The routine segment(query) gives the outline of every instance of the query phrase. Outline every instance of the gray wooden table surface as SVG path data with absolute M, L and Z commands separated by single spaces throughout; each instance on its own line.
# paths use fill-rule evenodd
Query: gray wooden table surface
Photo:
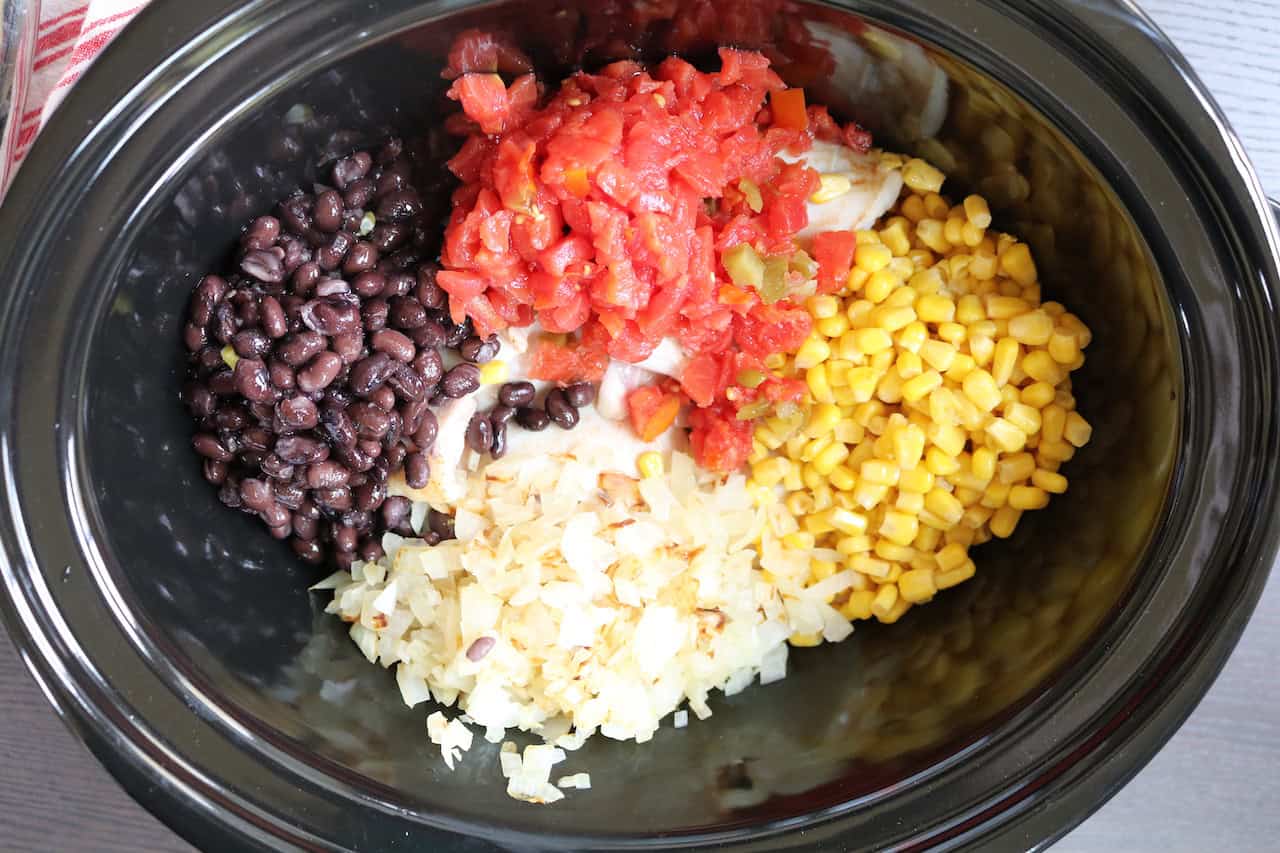
M 1054 849 L 1066 851 L 1259 851 L 1280 849 L 1280 683 L 1274 663 L 1280 655 L 1280 583 L 1272 583 L 1225 671 L 1187 723 L 1136 779 Z M 134 803 L 56 719 L 6 638 L 0 637 L 0 851 L 184 851 L 192 849 Z M 1224 108 L 1251 155 L 1269 194 L 1280 199 L 1280 0 L 1147 0 L 1145 8 L 1186 54 Z

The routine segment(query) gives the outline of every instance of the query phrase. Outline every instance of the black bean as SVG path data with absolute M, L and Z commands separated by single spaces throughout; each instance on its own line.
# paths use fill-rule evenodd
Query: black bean
M 344 408 L 327 406 L 321 410 L 321 420 L 322 430 L 332 445 L 336 448 L 351 448 L 357 440 L 357 434 L 353 423 Z
M 258 217 L 251 222 L 247 232 L 266 244 L 274 243 L 278 239 L 281 233 L 281 224 L 275 217 L 267 215 Z
M 393 251 L 403 244 L 410 235 L 409 229 L 404 225 L 397 223 L 379 224 L 374 228 L 369 237 L 370 241 L 382 254 Z
M 438 435 L 439 427 L 437 416 L 428 408 L 423 414 L 420 425 L 413 433 L 413 439 L 419 450 L 426 451 L 433 445 Z
M 289 365 L 296 368 L 305 364 L 326 348 L 326 342 L 324 336 L 309 330 L 287 335 L 276 347 L 276 355 L 280 360 Z
M 362 178 L 351 183 L 344 192 L 344 203 L 348 208 L 357 209 L 365 208 L 373 196 L 375 189 L 375 185 L 373 181 L 366 178 Z
M 241 446 L 249 449 L 265 451 L 270 448 L 273 442 L 273 437 L 270 431 L 261 427 L 255 426 L 247 429 L 242 432 L 240 438 Z
M 391 446 L 399 442 L 402 435 L 402 420 L 398 412 L 393 408 L 391 409 L 385 409 L 388 420 L 388 427 L 387 432 L 381 440 L 382 444 L 384 448 Z
M 243 358 L 253 359 L 265 355 L 271 348 L 270 339 L 258 328 L 241 330 L 232 336 L 231 344 L 237 355 Z
M 384 383 L 395 371 L 400 364 L 389 357 L 386 353 L 376 352 L 366 358 L 362 359 L 352 367 L 348 382 L 352 392 L 358 396 L 365 396 Z
M 217 342 L 224 345 L 228 344 L 239 327 L 239 321 L 234 307 L 228 302 L 224 301 L 215 308 L 212 323 L 212 334 Z
M 191 322 L 198 326 L 204 326 L 212 319 L 214 310 L 223 299 L 227 291 L 227 283 L 221 277 L 214 275 L 208 275 L 203 278 L 197 286 L 193 294 L 191 308 Z
M 496 644 L 496 640 L 490 636 L 483 636 L 478 638 L 470 644 L 466 652 L 466 657 L 473 662 L 479 662 L 487 656 Z
M 345 409 L 349 405 L 356 399 L 347 389 L 336 385 L 326 389 L 323 395 L 323 400 L 326 405 Z
M 300 236 L 306 234 L 312 227 L 311 212 L 313 201 L 309 196 L 298 194 L 281 203 L 278 209 L 279 218 L 283 226 L 290 231 Z
M 389 412 L 393 411 L 397 403 L 397 399 L 393 390 L 389 387 L 385 385 L 375 389 L 369 394 L 368 399 L 384 411 Z
M 327 297 L 348 294 L 352 291 L 349 284 L 341 278 L 331 277 L 319 279 L 316 284 L 315 293 L 316 297 Z
M 428 546 L 433 546 L 437 545 L 442 541 L 442 537 L 434 531 L 428 530 L 422 534 L 421 537 Z
M 354 490 L 355 505 L 357 509 L 368 512 L 376 510 L 382 505 L 386 498 L 387 489 L 383 482 L 368 482 Z
M 331 348 L 342 360 L 345 365 L 353 364 L 365 355 L 363 335 L 359 330 L 333 336 L 331 343 Z
M 568 386 L 562 390 L 568 403 L 576 408 L 580 408 L 594 403 L 596 392 L 595 386 L 588 382 L 580 382 Z
M 253 294 L 247 290 L 237 290 L 232 295 L 231 301 L 235 308 L 237 318 L 241 327 L 249 326 L 253 327 L 259 324 L 259 315 L 257 301 Z
M 184 325 L 183 337 L 184 343 L 188 351 L 197 352 L 203 348 L 208 342 L 205 327 L 192 323 L 188 323 Z
M 354 301 L 348 301 L 351 297 L 337 297 L 311 299 L 302 308 L 301 319 L 308 328 L 323 335 L 330 336 L 359 332 L 362 326 L 362 320 L 359 305 Z
M 428 318 L 424 324 L 410 331 L 409 335 L 416 345 L 420 347 L 434 349 L 444 345 L 446 334 L 444 327 L 434 320 Z
M 299 511 L 292 514 L 291 521 L 295 536 L 302 540 L 311 541 L 315 539 L 319 531 L 319 525 L 316 519 L 308 517 Z
M 428 410 L 428 402 L 423 400 L 405 402 L 399 410 L 403 432 L 407 435 L 412 435 L 417 432 Z
M 273 502 L 261 510 L 259 512 L 263 520 L 272 530 L 272 534 L 280 538 L 285 538 L 290 531 L 291 514 L 286 508 Z M 283 529 L 286 531 L 283 536 L 276 532 Z
M 422 304 L 412 297 L 396 297 L 391 300 L 390 306 L 389 323 L 396 328 L 408 330 L 417 328 L 425 324 L 428 318 L 425 309 Z
M 548 392 L 544 404 L 546 411 L 552 422 L 564 430 L 572 429 L 579 422 L 579 414 L 576 408 L 569 403 L 563 390 L 557 388 Z
M 249 412 L 244 406 L 232 404 L 224 406 L 215 413 L 215 422 L 219 429 L 230 431 L 238 431 L 244 428 L 249 424 L 250 418 Z
M 504 425 L 511 421 L 515 414 L 515 409 L 509 406 L 499 404 L 490 411 L 490 418 L 495 426 Z
M 341 372 L 343 365 L 341 358 L 333 352 L 326 351 L 318 354 L 297 374 L 298 387 L 303 391 L 309 393 L 326 388 Z
M 228 396 L 237 393 L 233 371 L 225 368 L 215 372 L 208 378 L 207 385 L 212 392 L 220 396 Z
M 240 507 L 241 501 L 238 484 L 228 479 L 224 482 L 219 490 L 218 496 L 220 501 L 226 506 L 233 509 Z
M 454 518 L 447 514 L 439 512 L 433 508 L 428 508 L 427 523 L 430 530 L 443 540 L 455 539 Z
M 352 281 L 351 288 L 355 293 L 364 298 L 369 298 L 379 295 L 384 291 L 387 279 L 383 274 L 376 271 L 366 271 L 357 275 Z
M 408 365 L 397 363 L 396 369 L 387 380 L 387 384 L 393 388 L 400 399 L 406 401 L 425 399 L 428 391 L 428 387 L 420 376 Z
M 460 398 L 477 390 L 480 385 L 480 375 L 479 368 L 472 364 L 464 363 L 453 366 L 443 377 L 441 381 L 441 388 L 446 396 L 452 398 Z
M 384 481 L 391 470 L 397 470 L 401 467 L 409 449 L 402 443 L 397 443 L 386 448 L 383 455 L 378 461 L 371 473 L 376 474 Z
M 269 481 L 255 478 L 245 478 L 241 483 L 240 488 L 242 505 L 259 512 L 265 510 L 274 500 L 274 493 Z
M 375 332 L 370 338 L 370 345 L 374 351 L 386 353 L 398 361 L 408 363 L 414 358 L 416 351 L 413 341 L 401 332 L 389 329 L 385 329 Z
M 483 338 L 473 335 L 464 340 L 459 347 L 459 353 L 464 360 L 477 364 L 483 364 L 493 360 L 498 354 L 500 347 L 500 343 L 496 335 L 491 335 L 487 338 Z
M 213 415 L 217 409 L 217 398 L 206 386 L 193 382 L 187 384 L 183 390 L 183 398 L 194 416 L 201 418 Z
M 415 452 L 408 455 L 405 460 L 405 471 L 406 481 L 409 486 L 416 489 L 424 488 L 429 483 L 430 468 L 427 456 L 422 452 Z
M 279 482 L 274 485 L 276 502 L 291 510 L 298 510 L 306 498 L 306 490 L 302 484 L 291 482 Z
M 323 270 L 330 271 L 339 267 L 356 241 L 352 235 L 344 231 L 340 231 L 335 233 L 328 243 L 317 250 L 315 260 Z
M 330 489 L 346 485 L 352 472 L 342 465 L 331 460 L 325 460 L 309 465 L 306 472 L 307 485 L 314 489 Z
M 507 382 L 499 388 L 498 398 L 502 405 L 513 408 L 527 407 L 534 399 L 536 392 L 535 386 L 531 382 L 525 381 Z
M 350 571 L 354 563 L 355 555 L 341 552 L 335 552 L 332 557 L 332 564 L 334 568 L 340 571 Z
M 417 270 L 417 286 L 414 294 L 420 303 L 429 308 L 440 308 L 444 303 L 446 295 L 442 288 L 437 284 L 436 275 L 438 268 L 433 264 L 422 264 Z
M 499 421 L 491 414 L 493 436 L 490 448 L 490 453 L 493 459 L 499 459 L 503 457 L 507 451 L 508 447 L 508 429 L 507 420 Z M 514 413 L 512 409 L 506 409 L 506 411 Z
M 278 438 L 274 446 L 274 454 L 289 465 L 300 465 L 317 463 L 326 459 L 329 454 L 329 448 L 322 442 L 309 437 L 297 435 L 286 435 Z
M 419 213 L 422 209 L 421 199 L 416 191 L 411 189 L 399 189 L 386 195 L 379 201 L 376 214 L 379 219 L 400 222 L 407 220 Z
M 205 480 L 213 485 L 220 485 L 225 481 L 228 471 L 227 463 L 211 459 L 206 459 L 203 464 L 202 472 Z
M 405 496 L 390 496 L 385 499 L 380 508 L 383 524 L 388 529 L 394 529 L 409 519 L 413 503 Z
M 343 552 L 355 552 L 358 542 L 358 535 L 353 527 L 346 526 L 342 526 L 335 531 L 334 538 L 334 545 L 337 550 Z
M 478 412 L 471 418 L 466 431 L 466 445 L 479 454 L 488 452 L 492 444 L 493 434 L 493 426 L 487 414 Z
M 330 233 L 337 231 L 342 223 L 343 215 L 343 200 L 339 193 L 333 190 L 328 190 L 317 196 L 313 213 L 313 224 L 316 229 L 323 232 Z
M 414 276 L 403 272 L 392 272 L 386 275 L 386 285 L 384 293 L 389 299 L 398 296 L 407 296 L 413 291 L 416 285 L 416 280 Z
M 446 326 L 445 345 L 451 348 L 458 348 L 472 333 L 472 327 L 469 320 L 459 324 Z
M 380 544 L 377 540 L 370 538 L 362 540 L 358 549 L 358 554 L 360 559 L 367 562 L 373 562 L 378 560 L 385 556 L 385 552 Z
M 278 246 L 284 249 L 283 261 L 286 273 L 291 276 L 302 264 L 312 260 L 312 251 L 305 241 L 291 235 L 285 235 L 280 238 Z
M 515 420 L 521 427 L 529 431 L 538 432 L 547 428 L 552 421 L 543 409 L 532 407 L 522 407 L 517 410 Z
M 372 269 L 377 265 L 379 255 L 378 250 L 370 243 L 366 241 L 358 241 L 347 253 L 342 268 L 345 273 L 352 275 Z
M 300 537 L 295 520 L 294 527 L 294 535 L 289 541 L 294 554 L 307 563 L 317 565 L 323 562 L 325 557 L 324 551 L 314 537 Z
M 240 263 L 240 268 L 243 273 L 263 282 L 277 283 L 285 281 L 286 272 L 282 257 L 276 255 L 272 250 L 260 250 L 248 251 Z
M 356 427 L 358 436 L 363 439 L 376 441 L 386 435 L 390 425 L 390 418 L 386 411 L 371 402 L 363 401 L 354 404 L 348 409 L 348 413 Z
M 316 489 L 312 493 L 312 499 L 321 507 L 334 512 L 346 512 L 352 505 L 351 490 L 344 485 L 339 485 L 339 487 L 330 489 Z
M 195 361 L 198 369 L 206 373 L 213 372 L 225 368 L 225 364 L 223 360 L 220 347 L 213 345 L 207 345 L 197 353 Z
M 402 190 L 406 185 L 406 177 L 404 173 L 393 169 L 382 173 L 381 177 L 376 182 L 376 195 L 379 199 Z M 385 216 L 379 207 L 378 218 L 383 219 L 391 218 L 389 214 Z
M 265 402 L 274 401 L 275 393 L 271 385 L 269 374 L 263 361 L 249 358 L 240 358 L 234 369 L 234 378 L 236 391 L 247 399 L 256 402 Z
M 306 397 L 301 395 L 297 395 L 280 401 L 276 406 L 275 413 L 282 423 L 293 429 L 312 429 L 319 423 L 319 413 L 314 403 Z
M 267 295 L 260 300 L 259 313 L 263 331 L 271 338 L 281 338 L 288 332 L 287 318 L 279 301 L 273 296 Z
M 293 390 L 296 386 L 296 374 L 290 366 L 276 359 L 272 359 L 267 362 L 269 377 L 272 385 L 279 390 L 287 392 Z
M 298 266 L 293 273 L 291 280 L 294 292 L 297 296 L 306 296 L 312 291 L 320 278 L 322 271 L 318 263 L 314 261 L 307 261 Z
M 366 332 L 374 332 L 386 327 L 389 311 L 389 302 L 384 298 L 378 297 L 367 300 L 361 309 L 363 327 Z
M 340 190 L 345 190 L 350 184 L 363 178 L 367 175 L 372 164 L 372 157 L 366 152 L 361 151 L 337 161 L 334 165 L 332 171 L 332 180 L 335 187 Z
M 379 164 L 386 166 L 394 163 L 401 155 L 404 148 L 403 141 L 398 137 L 390 137 L 379 149 L 376 156 Z
M 273 479 L 288 482 L 293 478 L 295 471 L 294 466 L 287 464 L 275 453 L 266 453 L 259 465 L 261 471 Z

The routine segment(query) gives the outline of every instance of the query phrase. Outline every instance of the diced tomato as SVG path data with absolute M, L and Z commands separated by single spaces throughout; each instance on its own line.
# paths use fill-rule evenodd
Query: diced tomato
M 522 73 L 532 70 L 532 64 L 526 55 L 516 47 L 514 41 L 507 36 L 475 29 L 468 29 L 459 34 L 455 39 L 449 52 L 447 67 L 440 75 L 450 80 L 468 72 L 497 72 Z
M 854 233 L 847 231 L 828 231 L 815 235 L 812 246 L 814 258 L 818 265 L 818 291 L 824 293 L 834 293 L 844 286 L 853 262 L 856 245 Z
M 666 393 L 656 386 L 643 386 L 632 391 L 627 397 L 627 405 L 633 429 L 640 439 L 647 442 L 655 440 L 673 424 L 680 408 L 680 401 L 678 396 Z
M 560 344 L 544 338 L 536 338 L 531 346 L 529 377 L 564 385 L 582 381 L 599 381 L 608 365 L 608 355 L 579 344 Z
M 781 127 L 803 131 L 808 129 L 808 117 L 805 107 L 805 95 L 803 89 L 793 88 L 773 92 L 770 97 L 770 103 L 774 124 Z
M 680 378 L 681 388 L 698 407 L 705 407 L 711 405 L 728 384 L 728 373 L 729 361 L 715 354 L 703 352 L 693 357 L 686 366 Z
M 506 119 L 510 111 L 510 105 L 505 84 L 498 75 L 486 73 L 468 73 L 457 78 L 447 93 L 448 97 L 461 103 L 467 116 L 477 122 L 484 133 L 491 134 L 501 133 L 506 128 Z
M 690 415 L 690 443 L 694 458 L 701 466 L 710 470 L 728 472 L 741 467 L 750 455 L 752 447 L 752 425 L 750 421 L 738 421 L 735 411 L 725 403 L 719 403 L 711 408 L 693 410 Z
M 784 352 L 794 352 L 808 336 L 812 329 L 812 319 L 806 310 L 784 302 L 769 305 L 763 304 L 748 315 L 734 317 L 734 338 L 740 348 L 746 352 L 761 358 L 773 353 Z

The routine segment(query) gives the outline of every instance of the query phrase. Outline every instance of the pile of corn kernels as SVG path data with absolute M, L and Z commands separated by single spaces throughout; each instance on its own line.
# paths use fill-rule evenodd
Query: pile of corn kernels
M 774 355 L 766 365 L 779 376 L 804 378 L 810 394 L 805 404 L 762 419 L 754 434 L 751 481 L 762 500 L 781 500 L 790 519 L 777 533 L 788 548 L 838 553 L 842 561 L 811 559 L 810 585 L 846 567 L 858 573 L 855 587 L 833 602 L 848 619 L 896 622 L 910 607 L 974 576 L 969 547 L 1012 534 L 1024 512 L 1042 508 L 1069 486 L 1059 467 L 1090 440 L 1091 426 L 1077 411 L 1069 373 L 1081 367 L 1092 334 L 1085 324 L 1058 302 L 1042 302 L 1036 267 L 1028 246 L 1009 235 L 988 231 L 992 217 L 985 199 L 972 194 L 955 206 L 939 194 L 945 176 L 924 161 L 883 155 L 902 170 L 906 188 L 897 205 L 872 229 L 858 232 L 854 266 L 843 291 L 809 298 L 815 332 L 794 355 Z M 820 636 L 795 635 L 793 645 L 817 645 Z

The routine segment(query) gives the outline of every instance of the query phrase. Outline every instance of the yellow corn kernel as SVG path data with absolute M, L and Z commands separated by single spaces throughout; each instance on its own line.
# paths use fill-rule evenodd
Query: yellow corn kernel
M 945 546 L 936 553 L 935 557 L 939 570 L 948 571 L 959 567 L 968 559 L 967 550 L 962 544 L 953 543 Z
M 965 221 L 961 217 L 950 216 L 945 219 L 943 233 L 946 240 L 955 247 L 964 243 L 963 228 Z
M 240 358 L 231 344 L 226 344 L 220 351 L 220 355 L 223 362 L 230 368 L 234 370 Z
M 482 385 L 490 385 L 505 383 L 509 374 L 508 364 L 502 360 L 492 360 L 480 366 L 479 373 L 479 378 Z
M 868 518 L 863 514 L 840 508 L 834 508 L 826 512 L 826 520 L 834 529 L 848 536 L 859 536 L 866 533 L 868 525 Z
M 879 620 L 884 621 L 890 617 L 899 599 L 899 591 L 897 586 L 893 584 L 884 584 L 879 588 L 872 604 L 872 612 Z
M 1052 358 L 1061 365 L 1072 365 L 1080 355 L 1080 349 L 1077 340 L 1073 335 L 1055 332 L 1048 341 L 1047 350 Z
M 975 478 L 988 483 L 996 474 L 997 457 L 994 451 L 985 447 L 981 447 L 974 450 L 971 460 L 971 469 Z
M 755 464 L 752 468 L 752 480 L 759 486 L 771 487 L 781 482 L 792 465 L 789 460 L 779 457 L 772 457 Z
M 829 473 L 828 478 L 832 487 L 842 492 L 847 492 L 852 490 L 856 484 L 856 476 L 852 470 L 846 465 L 838 465 Z
M 1044 408 L 1041 413 L 1042 417 L 1041 444 L 1058 442 L 1063 439 L 1067 415 L 1067 410 L 1055 403 L 1051 403 Z
M 945 372 L 951 367 L 958 350 L 952 345 L 939 340 L 927 339 L 920 345 L 919 354 L 922 360 L 931 367 L 941 372 Z
M 920 375 L 923 370 L 923 366 L 922 361 L 917 354 L 908 350 L 899 351 L 898 357 L 895 363 L 895 369 L 899 376 L 904 379 L 910 379 Z
M 915 310 L 909 306 L 898 306 L 882 305 L 873 310 L 870 318 L 873 324 L 888 332 L 893 332 L 903 328 L 916 320 Z
M 951 245 L 946 241 L 944 223 L 938 219 L 930 218 L 924 218 L 917 223 L 915 231 L 917 240 L 931 250 L 940 254 L 944 254 L 950 251 Z
M 789 548 L 795 550 L 812 550 L 815 545 L 815 537 L 813 533 L 806 531 L 795 531 L 784 536 L 781 540 L 784 545 Z
M 809 313 L 816 319 L 825 319 L 835 316 L 840 313 L 841 305 L 838 298 L 830 294 L 818 294 L 809 298 L 806 304 Z
M 997 509 L 991 518 L 989 524 L 989 528 L 992 534 L 999 538 L 1007 538 L 1012 535 L 1021 516 L 1021 511 L 1006 505 Z
M 1000 482 L 992 482 L 987 487 L 980 502 L 981 505 L 992 509 L 996 509 L 1006 504 L 1008 496 L 1011 486 Z
M 901 387 L 901 393 L 902 399 L 908 402 L 916 402 L 923 399 L 943 384 L 942 375 L 937 371 L 931 369 L 904 382 Z
M 1016 453 L 1025 447 L 1027 439 L 1027 434 L 1009 421 L 1002 418 L 996 418 L 985 427 L 988 442 L 997 449 L 1006 453 Z
M 990 411 L 1002 402 L 1002 397 L 997 383 L 992 374 L 984 369 L 975 367 L 964 376 L 961 385 L 961 389 L 966 397 L 983 411 Z
M 1091 438 L 1092 426 L 1081 416 L 1076 411 L 1071 411 L 1066 416 L 1063 437 L 1072 445 L 1077 448 L 1085 446 Z
M 1044 490 L 1035 486 L 1016 485 L 1011 488 L 1007 505 L 1017 510 L 1032 510 L 1041 509 L 1049 503 L 1049 494 Z
M 934 474 L 924 467 L 918 467 L 903 471 L 899 475 L 898 490 L 923 494 L 933 488 L 935 479 Z
M 958 457 L 964 450 L 968 437 L 963 430 L 953 425 L 935 424 L 926 431 L 929 439 L 937 448 L 950 457 Z
M 869 536 L 865 535 L 859 536 L 844 536 L 839 538 L 836 543 L 836 551 L 845 557 L 849 558 L 857 554 L 865 554 L 871 550 L 874 544 Z
M 832 561 L 817 559 L 815 558 L 810 560 L 809 568 L 812 579 L 816 581 L 821 581 L 835 574 L 838 569 L 838 565 Z
M 918 158 L 912 158 L 903 165 L 901 170 L 904 183 L 912 190 L 918 193 L 935 193 L 939 192 L 945 180 L 945 176 L 942 172 L 925 161 Z
M 1018 341 L 1011 337 L 1003 337 L 996 343 L 992 358 L 991 373 L 997 385 L 1001 387 L 1005 386 L 1010 380 L 1018 361 L 1021 351 Z
M 843 444 L 835 442 L 821 450 L 812 460 L 812 466 L 821 476 L 829 476 L 833 470 L 849 456 L 849 449 Z
M 1028 312 L 1031 308 L 1030 304 L 1020 297 L 997 295 L 988 295 L 985 300 L 987 316 L 992 319 L 1002 319 L 1007 320 Z
M 923 455 L 926 442 L 926 434 L 922 428 L 914 424 L 909 424 L 896 430 L 892 436 L 893 452 L 899 468 L 903 472 L 916 468 Z
M 956 304 L 956 309 L 954 317 L 955 322 L 963 324 L 967 326 L 985 320 L 987 316 L 986 311 L 980 298 L 973 294 L 964 294 Z
M 955 319 L 957 307 L 955 302 L 947 296 L 942 294 L 930 294 L 919 297 L 916 303 L 916 312 L 920 320 L 927 323 L 938 323 L 951 322 Z
M 965 511 L 964 505 L 953 495 L 936 487 L 925 496 L 925 508 L 936 516 L 949 526 L 958 523 Z
M 908 546 L 916 537 L 918 530 L 918 521 L 916 516 L 907 513 L 896 511 L 888 511 L 885 515 L 878 532 L 892 543 L 902 546 Z
M 976 568 L 975 563 L 967 558 L 960 566 L 949 570 L 936 573 L 934 580 L 935 585 L 938 590 L 948 589 L 974 577 Z
M 1053 320 L 1048 314 L 1041 310 L 1034 310 L 1008 319 L 1008 334 L 1022 344 L 1028 346 L 1043 346 L 1047 344 L 1053 334 L 1054 326 Z
M 1022 361 L 1021 366 L 1024 372 L 1034 380 L 1047 382 L 1052 385 L 1058 385 L 1065 377 L 1065 373 L 1062 367 L 1044 350 L 1035 350 L 1027 354 Z
M 830 524 L 827 512 L 823 511 L 814 512 L 804 516 L 802 523 L 804 530 L 816 536 L 833 532 L 834 528 Z
M 1067 490 L 1068 482 L 1065 476 L 1039 467 L 1031 476 L 1032 484 L 1048 493 L 1061 494 Z
M 893 346 L 893 341 L 888 331 L 883 328 L 874 328 L 857 329 L 853 333 L 857 347 L 861 352 L 869 355 L 887 350 Z
M 1001 459 L 997 467 L 997 475 L 1001 483 L 1010 485 L 1028 480 L 1032 475 L 1036 468 L 1035 460 L 1031 453 L 1024 452 L 1007 456 Z
M 824 365 L 819 364 L 809 368 L 806 372 L 806 383 L 814 400 L 820 403 L 835 403 L 834 397 Z
M 851 419 L 842 419 L 837 424 L 834 430 L 834 439 L 849 445 L 856 445 L 862 441 L 865 435 L 865 430 L 862 426 Z
M 861 464 L 859 471 L 859 478 L 861 482 L 890 486 L 896 485 L 899 477 L 899 469 L 891 463 L 877 459 L 869 459 Z
M 965 326 L 956 322 L 939 324 L 936 333 L 938 338 L 951 344 L 957 346 L 966 339 L 967 331 Z
M 869 274 L 874 274 L 886 268 L 892 260 L 895 253 L 888 244 L 875 244 L 868 243 L 857 245 L 855 249 L 854 264 L 857 268 L 863 270 Z
M 833 317 L 817 320 L 814 325 L 814 329 L 821 335 L 828 338 L 837 339 L 847 331 L 850 327 L 850 323 L 846 316 L 841 313 Z
M 905 219 L 899 218 L 890 223 L 878 233 L 884 246 L 890 249 L 893 256 L 901 257 L 907 255 L 910 250 L 910 239 Z M 855 264 L 857 264 L 857 256 L 855 251 Z
M 859 573 L 881 581 L 889 577 L 892 572 L 893 567 L 890 562 L 876 558 L 865 552 L 859 552 L 849 556 L 845 564 L 849 568 Z
M 646 479 L 661 476 L 664 472 L 665 468 L 663 459 L 660 453 L 653 451 L 648 451 L 640 454 L 637 458 L 637 468 L 641 476 Z
M 897 498 L 894 503 L 894 508 L 902 512 L 913 515 L 918 515 L 924 507 L 924 497 L 921 493 L 899 490 Z
M 827 341 L 819 337 L 811 336 L 805 340 L 795 354 L 795 365 L 797 369 L 806 370 L 827 360 L 831 354 L 831 348 Z
M 826 173 L 819 175 L 819 186 L 809 198 L 810 203 L 823 204 L 834 200 L 850 192 L 852 188 L 852 181 L 846 176 L 841 174 Z
M 764 361 L 764 365 L 771 370 L 781 370 L 787 366 L 787 356 L 783 353 L 773 353 L 765 357 Z
M 1045 465 L 1050 462 L 1059 463 L 1068 461 L 1074 456 L 1075 448 L 1066 441 L 1048 442 L 1041 440 L 1037 448 L 1038 460 L 1041 465 Z
M 804 465 L 802 471 L 802 486 L 814 491 L 824 484 L 822 475 L 809 465 Z M 815 499 L 815 509 L 825 509 L 825 507 L 819 507 L 816 497 Z
M 1024 287 L 1034 283 L 1037 279 L 1037 271 L 1028 246 L 1024 243 L 1015 243 L 1000 254 L 1000 268 L 1002 272 Z
M 914 604 L 926 602 L 934 596 L 936 589 L 934 574 L 931 570 L 914 569 L 903 573 L 898 582 L 899 592 L 903 599 Z
M 921 346 L 929 340 L 927 327 L 917 319 L 904 327 L 897 334 L 897 344 L 900 349 L 917 355 Z
M 801 633 L 797 632 L 792 634 L 788 642 L 795 647 L 816 647 L 822 643 L 822 635 L 820 632 L 806 633 Z
M 895 290 L 902 284 L 902 279 L 888 267 L 870 275 L 863 289 L 867 299 L 873 303 L 878 304 L 884 301 Z
M 1053 402 L 1056 392 L 1055 387 L 1045 382 L 1035 382 L 1021 389 L 1020 396 L 1021 402 L 1041 410 Z
M 944 477 L 954 473 L 960 469 L 959 461 L 953 456 L 948 455 L 937 447 L 932 447 L 927 450 L 925 461 L 925 467 L 934 475 Z
M 853 491 L 854 501 L 865 510 L 871 510 L 885 499 L 889 490 L 888 486 L 860 479 Z
M 969 222 L 982 229 L 990 228 L 992 217 L 986 199 L 978 195 L 968 195 L 963 202 L 964 213 Z
M 852 621 L 869 619 L 872 615 L 872 607 L 876 594 L 876 590 L 858 590 L 851 593 L 849 599 L 838 609 L 843 617 Z
M 977 537 L 976 531 L 964 525 L 957 525 L 951 527 L 945 531 L 944 535 L 945 541 L 949 544 L 957 543 L 962 545 L 968 547 L 974 544 Z M 941 521 L 930 515 L 930 518 L 941 524 Z
M 813 498 L 809 493 L 802 491 L 795 491 L 788 495 L 784 503 L 784 505 L 789 513 L 796 517 L 801 517 L 805 516 L 813 511 L 814 505 Z
M 1042 418 L 1040 411 L 1035 408 L 1020 402 L 1014 402 L 1005 407 L 1004 418 L 1030 436 L 1037 434 L 1041 430 Z
M 843 416 L 839 407 L 831 403 L 821 403 L 816 405 L 811 410 L 805 428 L 805 434 L 812 438 L 831 435 Z
M 991 363 L 994 353 L 995 343 L 990 337 L 983 335 L 974 335 L 971 329 L 968 338 L 968 345 L 970 353 L 977 365 L 984 367 Z

